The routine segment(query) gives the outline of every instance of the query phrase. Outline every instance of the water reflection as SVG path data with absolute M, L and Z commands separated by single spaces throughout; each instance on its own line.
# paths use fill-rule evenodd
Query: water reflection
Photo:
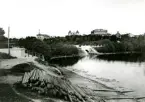
M 115 54 L 105 55 L 101 55 L 97 56 L 98 59 L 110 61 L 117 61 L 130 62 L 144 62 L 145 60 L 145 54 L 139 53 L 133 54 L 130 53 L 126 54 Z
M 64 58 L 54 59 L 49 62 L 49 63 L 54 64 L 56 64 L 62 67 L 67 66 L 72 66 L 77 63 L 81 58 L 82 60 L 82 57 L 67 57 L 69 58 Z
M 127 87 L 132 89 L 136 91 L 141 94 L 145 94 L 145 56 L 142 54 L 125 54 L 125 55 L 120 54 L 118 55 L 110 55 L 102 56 L 104 55 L 98 56 L 87 56 L 83 58 L 69 58 L 53 60 L 53 63 L 57 64 L 64 67 L 72 69 L 79 72 L 83 72 L 87 75 L 90 76 L 88 75 L 94 76 L 98 78 L 104 78 L 113 80 L 114 79 L 120 82 L 123 87 Z

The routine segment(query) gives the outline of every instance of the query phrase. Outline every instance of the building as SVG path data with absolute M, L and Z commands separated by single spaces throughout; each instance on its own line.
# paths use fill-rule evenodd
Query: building
M 37 39 L 43 40 L 46 39 L 50 38 L 50 36 L 46 34 L 39 34 L 41 33 L 37 34 Z
M 76 34 L 77 35 L 79 35 L 79 31 L 77 29 Z
M 96 29 L 92 31 L 91 30 L 91 34 L 102 35 L 108 35 L 108 31 L 103 29 Z
M 134 37 L 134 34 L 128 33 L 129 37 Z
M 78 30 L 75 32 L 70 31 L 69 30 L 68 35 L 79 35 L 79 31 Z
M 68 35 L 72 35 L 72 32 L 70 31 L 69 30 Z
M 121 38 L 121 35 L 118 30 L 116 34 L 115 34 L 117 38 Z

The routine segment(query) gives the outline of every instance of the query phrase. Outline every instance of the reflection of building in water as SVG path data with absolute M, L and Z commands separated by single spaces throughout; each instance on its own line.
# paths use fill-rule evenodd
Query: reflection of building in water
M 68 35 L 79 35 L 79 31 L 78 30 L 75 32 L 70 31 L 69 30 Z

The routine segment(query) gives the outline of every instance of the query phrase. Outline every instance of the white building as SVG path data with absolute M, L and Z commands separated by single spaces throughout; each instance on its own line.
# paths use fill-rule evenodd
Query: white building
M 121 38 L 121 35 L 118 30 L 116 34 L 115 34 L 117 38 Z
M 46 34 L 37 34 L 37 39 L 43 40 L 46 39 L 50 38 L 50 36 Z
M 10 48 L 10 55 L 14 57 L 20 58 L 24 58 L 26 56 L 25 51 L 25 49 L 23 48 L 19 48 L 13 47 L 15 48 Z M 2 48 L 4 49 L 0 49 L 0 52 L 5 53 L 7 53 L 8 55 L 9 50 L 8 52 L 8 48 Z

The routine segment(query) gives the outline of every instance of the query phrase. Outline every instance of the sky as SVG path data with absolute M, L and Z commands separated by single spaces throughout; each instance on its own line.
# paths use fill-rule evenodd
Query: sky
M 41 33 L 50 35 L 51 36 L 63 36 L 67 35 L 69 30 L 74 31 L 78 30 L 81 34 L 89 34 L 92 30 L 97 29 L 107 29 L 109 33 L 115 33 L 120 30 L 120 33 L 124 33 L 141 34 L 145 33 L 145 0 L 0 0 L 0 5 L 1 3 L 0 10 L 1 13 L 0 18 L 0 27 L 2 27 L 5 31 L 6 32 L 5 36 L 7 36 L 7 30 L 9 25 L 10 27 L 10 37 L 17 37 L 17 38 L 29 36 L 35 36 L 38 34 L 39 28 Z

